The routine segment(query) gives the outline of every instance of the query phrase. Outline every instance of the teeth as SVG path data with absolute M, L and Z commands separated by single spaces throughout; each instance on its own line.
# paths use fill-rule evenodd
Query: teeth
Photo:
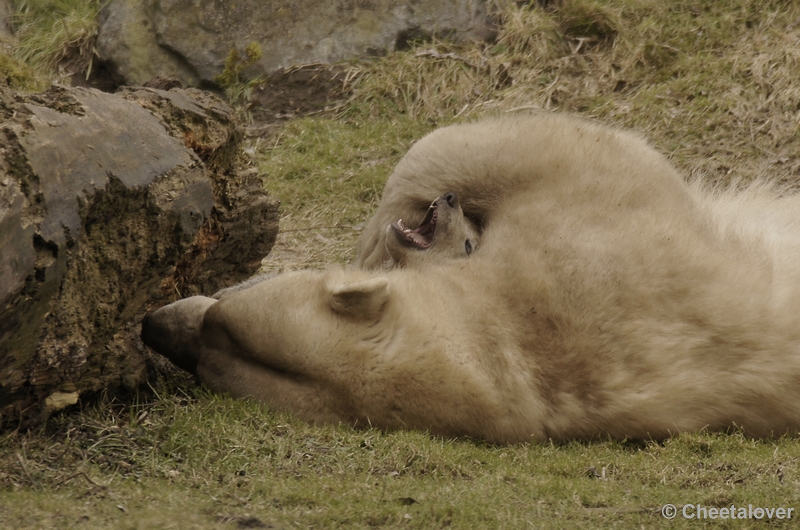
M 396 228 L 400 229 L 404 234 L 409 234 L 411 231 L 411 229 L 405 226 L 402 218 L 395 223 Z

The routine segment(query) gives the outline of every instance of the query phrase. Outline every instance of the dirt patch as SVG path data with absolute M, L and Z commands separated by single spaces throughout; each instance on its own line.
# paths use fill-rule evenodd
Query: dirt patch
M 59 77 L 68 79 L 71 86 L 93 88 L 107 92 L 114 92 L 120 85 L 105 64 L 97 60 L 95 49 L 96 37 L 85 40 L 77 40 L 68 44 L 59 54 L 55 61 L 55 69 Z
M 248 107 L 256 124 L 281 123 L 291 119 L 329 109 L 346 100 L 350 95 L 350 91 L 347 87 L 347 70 L 340 66 L 318 64 L 282 69 L 274 73 L 254 88 Z

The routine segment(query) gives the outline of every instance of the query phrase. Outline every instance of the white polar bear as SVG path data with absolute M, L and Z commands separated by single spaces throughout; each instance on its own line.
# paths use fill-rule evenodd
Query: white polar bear
M 637 136 L 563 115 L 539 114 L 447 127 L 421 140 L 400 163 L 392 179 L 404 181 L 404 193 L 388 191 L 360 246 L 362 266 L 377 268 L 386 260 L 386 225 L 410 212 L 418 224 L 432 198 L 448 190 L 457 192 L 465 212 L 481 231 L 479 250 L 466 259 L 444 259 L 381 272 L 337 269 L 287 273 L 216 300 L 199 296 L 179 301 L 145 317 L 142 339 L 214 389 L 257 400 L 315 422 L 342 422 L 357 426 L 422 429 L 445 436 L 470 436 L 498 443 L 594 438 L 661 438 L 683 430 L 740 428 L 755 438 L 798 432 L 800 419 L 800 198 L 763 184 L 718 193 L 685 183 L 667 161 Z

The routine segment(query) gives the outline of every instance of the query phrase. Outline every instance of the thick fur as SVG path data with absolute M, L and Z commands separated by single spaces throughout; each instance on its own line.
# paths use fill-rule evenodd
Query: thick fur
M 445 128 L 421 140 L 398 166 L 386 196 L 361 245 L 362 266 L 379 267 L 384 260 L 383 227 L 445 190 L 455 190 L 482 230 L 480 249 L 468 258 L 380 272 L 337 269 L 288 273 L 214 300 L 200 297 L 179 301 L 148 316 L 142 333 L 145 342 L 196 374 L 213 389 L 255 399 L 313 421 L 427 430 L 446 436 L 465 435 L 500 443 L 594 438 L 662 438 L 676 432 L 737 426 L 756 438 L 798 432 L 800 416 L 800 198 L 761 183 L 742 190 L 707 190 L 698 184 L 686 185 L 665 159 L 637 136 L 561 115 L 535 115 Z M 406 194 L 394 191 L 402 178 Z
M 505 200 L 512 196 L 533 194 L 558 187 L 560 194 L 576 194 L 576 198 L 587 200 L 594 189 L 583 186 L 589 178 L 612 188 L 603 192 L 629 200 L 625 195 L 646 190 L 650 194 L 660 194 L 660 189 L 649 190 L 648 186 L 665 186 L 664 178 L 647 181 L 647 174 L 671 175 L 671 182 L 679 178 L 666 160 L 638 136 L 628 132 L 608 129 L 561 115 L 544 113 L 451 126 L 438 129 L 416 143 L 402 159 L 388 179 L 379 207 L 365 228 L 359 243 L 355 265 L 370 270 L 395 265 L 385 245 L 388 224 L 402 217 L 408 226 L 417 226 L 424 217 L 432 198 L 449 191 L 458 194 L 465 216 L 472 222 L 472 228 L 479 234 L 489 225 Z

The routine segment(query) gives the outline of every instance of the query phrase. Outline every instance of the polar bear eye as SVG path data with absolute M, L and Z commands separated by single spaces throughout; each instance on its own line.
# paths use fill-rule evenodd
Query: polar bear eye
M 470 241 L 466 239 L 465 244 L 465 249 L 466 253 L 468 256 L 472 253 L 473 249 L 473 247 Z

